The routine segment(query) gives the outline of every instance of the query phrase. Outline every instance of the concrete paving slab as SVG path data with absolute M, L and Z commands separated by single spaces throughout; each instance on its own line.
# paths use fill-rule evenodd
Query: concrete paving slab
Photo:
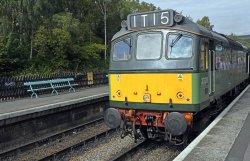
M 77 90 L 76 92 L 72 93 L 66 93 L 55 96 L 50 96 L 35 98 L 31 99 L 31 98 L 16 100 L 17 101 L 1 102 L 0 105 L 0 120 L 19 116 L 27 114 L 55 108 L 62 106 L 69 105 L 75 103 L 80 103 L 80 102 L 98 98 L 108 96 L 108 86 L 106 85 L 107 86 L 102 86 L 90 88 L 88 88 L 81 90 Z
M 227 109 L 219 116 L 217 116 L 221 118 L 216 118 L 215 122 L 210 124 L 208 128 L 199 136 L 194 141 L 195 143 L 189 145 L 180 155 L 176 157 L 174 161 L 226 161 L 240 161 L 244 160 L 246 161 L 250 161 L 250 149 L 249 145 L 250 141 L 250 90 L 249 85 L 238 98 L 237 102 L 231 103 Z
M 241 130 L 235 141 L 226 158 L 227 161 L 242 161 L 244 159 L 248 159 L 248 161 L 250 160 L 249 153 L 247 155 L 247 149 L 249 149 L 250 137 L 250 116 L 248 113 L 248 117 L 247 117 Z

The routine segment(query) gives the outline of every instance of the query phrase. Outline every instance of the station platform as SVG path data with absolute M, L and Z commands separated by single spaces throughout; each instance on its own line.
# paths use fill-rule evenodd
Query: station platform
M 248 86 L 214 121 L 187 147 L 173 160 L 175 161 L 250 161 L 250 107 L 250 90 Z
M 0 155 L 12 150 L 16 148 L 33 142 L 37 140 L 40 140 L 80 125 L 87 122 L 97 118 L 101 117 L 103 112 L 108 106 L 108 86 L 106 85 L 104 86 L 93 87 L 82 89 L 78 89 L 74 92 L 70 93 L 67 91 L 59 93 L 59 95 L 39 95 L 38 98 L 28 98 L 9 101 L 0 103 Z
M 72 93 L 67 92 L 62 94 L 56 95 L 50 96 L 52 95 L 39 95 L 39 98 L 28 98 L 17 100 L 4 102 L 0 102 L 0 121 L 6 119 L 8 119 L 24 115 L 26 115 L 34 113 L 52 109 L 77 103 L 108 96 L 108 87 L 106 84 L 105 86 L 101 86 L 83 89 L 79 90 L 79 89 Z

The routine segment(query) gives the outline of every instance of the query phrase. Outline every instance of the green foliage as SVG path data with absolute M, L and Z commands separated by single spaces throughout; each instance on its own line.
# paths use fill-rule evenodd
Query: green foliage
M 80 23 L 78 19 L 73 18 L 73 14 L 68 12 L 64 13 L 61 13 L 53 15 L 52 20 L 52 24 L 53 22 L 54 27 L 59 28 L 60 28 L 69 32 L 70 34 L 75 36 L 79 36 L 80 35 L 76 35 L 80 32 L 79 24 L 80 26 Z
M 6 64 L 5 61 L 6 55 L 7 53 L 3 37 L 1 35 L 0 38 L 0 72 L 3 73 L 4 72 L 5 64 Z
M 38 73 L 51 73 L 57 71 L 85 71 L 93 69 L 107 69 L 108 65 L 108 61 L 104 61 L 104 32 L 103 28 L 104 24 L 103 18 L 103 14 L 98 5 L 105 1 L 107 5 L 107 36 L 108 48 L 112 37 L 116 32 L 120 30 L 120 24 L 122 20 L 126 19 L 127 15 L 131 13 L 148 11 L 157 9 L 154 5 L 143 2 L 141 3 L 137 0 L 97 0 L 101 3 L 96 3 L 92 0 L 59 0 L 55 1 L 47 0 L 0 0 L 0 75 L 13 75 Z
M 2 49 L 5 51 L 3 55 L 2 54 L 3 64 L 3 73 L 6 75 L 13 75 L 20 72 L 21 71 L 24 66 L 25 68 L 27 57 L 27 46 L 20 44 L 20 40 L 17 34 L 11 33 L 10 33 L 6 39 L 6 43 L 4 48 Z M 16 70 L 13 70 L 14 69 Z
M 76 71 L 80 70 L 84 70 L 84 69 L 88 70 L 92 68 L 94 69 L 98 69 L 98 67 L 101 67 L 99 63 L 105 60 L 101 59 L 101 53 L 102 55 L 106 47 L 102 44 L 99 44 L 93 43 L 84 46 L 74 45 L 72 49 L 72 53 L 74 53 L 71 55 L 73 64 L 71 64 L 72 68 Z
M 239 42 L 250 49 L 250 39 L 242 39 L 240 38 L 236 35 L 232 33 L 229 35 L 228 36 L 228 37 L 234 40 Z
M 36 52 L 36 56 L 34 61 L 36 66 L 43 66 L 45 65 L 55 70 L 58 69 L 64 69 L 68 67 L 67 54 L 68 48 L 71 42 L 71 38 L 69 32 L 66 31 L 62 29 L 57 28 L 50 30 L 45 29 L 45 27 L 41 26 L 37 33 L 35 34 L 34 39 L 34 48 Z
M 212 30 L 214 26 L 215 25 L 211 25 L 210 21 L 208 16 L 204 16 L 201 20 L 199 19 L 198 18 L 197 23 L 203 26 L 209 30 Z
M 49 49 L 50 45 L 50 41 L 48 40 L 51 40 L 50 35 L 47 29 L 46 30 L 44 26 L 41 26 L 36 33 L 34 37 L 34 47 L 37 52 L 37 57 L 38 59 L 42 59 L 46 57 L 47 53 L 51 50 Z
M 100 53 L 102 53 L 105 49 L 105 45 L 101 44 L 100 44 L 92 43 L 94 44 L 90 44 L 83 47 L 84 52 L 85 54 L 85 58 L 88 60 L 93 60 L 95 61 L 100 59 Z

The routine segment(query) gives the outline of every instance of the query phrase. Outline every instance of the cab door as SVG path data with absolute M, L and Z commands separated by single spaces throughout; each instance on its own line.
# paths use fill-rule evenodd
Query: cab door
M 249 53 L 247 53 L 246 56 L 246 72 L 249 76 Z
M 210 39 L 209 44 L 209 54 L 208 67 L 208 71 L 209 87 L 209 96 L 213 96 L 215 92 L 215 56 L 214 45 L 214 41 L 211 41 Z

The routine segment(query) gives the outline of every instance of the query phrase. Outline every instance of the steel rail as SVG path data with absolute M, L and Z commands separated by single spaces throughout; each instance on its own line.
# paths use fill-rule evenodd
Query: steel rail
M 59 132 L 55 134 L 49 135 L 51 136 L 44 137 L 34 141 L 27 143 L 27 144 L 12 148 L 5 151 L 0 152 L 0 159 L 4 157 L 12 156 L 14 154 L 18 154 L 20 152 L 24 152 L 34 148 L 39 147 L 39 144 L 43 144 L 43 142 L 45 142 L 55 140 L 55 138 L 57 138 L 61 136 L 65 136 L 65 134 L 69 134 L 74 132 L 77 131 L 84 129 L 91 125 L 95 124 L 95 125 L 100 123 L 103 122 L 104 118 L 102 117 L 101 117 L 94 120 L 88 122 L 81 125 L 76 126 L 72 128 Z
M 127 159 L 127 158 L 132 156 L 132 154 L 134 154 L 141 148 L 149 143 L 149 140 L 145 139 L 138 141 L 136 144 L 131 147 L 127 148 L 119 153 L 115 156 L 110 159 L 110 161 L 122 161 Z
M 41 159 L 38 159 L 38 161 L 57 160 L 56 159 L 56 157 L 64 154 L 68 154 L 73 152 L 75 150 L 79 148 L 83 147 L 96 141 L 99 139 L 104 138 L 108 136 L 113 133 L 117 132 L 117 129 L 109 129 L 109 130 L 96 135 L 82 141 L 76 144 L 63 149 L 63 150 L 58 151 L 47 156 Z

